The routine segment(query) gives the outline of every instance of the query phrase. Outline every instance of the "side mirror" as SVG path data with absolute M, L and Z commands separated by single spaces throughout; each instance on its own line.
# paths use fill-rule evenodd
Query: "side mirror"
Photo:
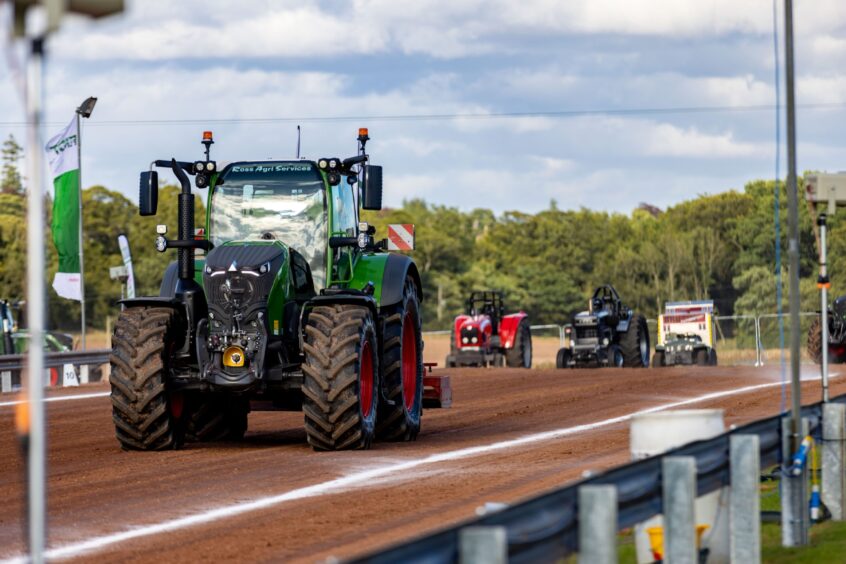
M 158 176 L 157 171 L 147 171 L 141 173 L 139 187 L 139 212 L 141 216 L 151 216 L 156 215 L 157 208 L 158 186 Z
M 382 209 L 382 166 L 364 165 L 364 179 L 362 189 L 362 208 L 366 210 L 373 210 L 377 211 Z

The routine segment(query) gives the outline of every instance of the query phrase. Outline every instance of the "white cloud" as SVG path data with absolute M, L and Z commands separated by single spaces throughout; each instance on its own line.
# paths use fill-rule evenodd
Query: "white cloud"
M 772 150 L 765 145 L 735 141 L 733 132 L 727 132 L 715 135 L 702 133 L 694 128 L 683 129 L 670 124 L 663 123 L 652 127 L 646 139 L 644 152 L 651 156 L 687 157 L 698 158 L 733 158 L 757 156 L 764 156 L 772 154 Z

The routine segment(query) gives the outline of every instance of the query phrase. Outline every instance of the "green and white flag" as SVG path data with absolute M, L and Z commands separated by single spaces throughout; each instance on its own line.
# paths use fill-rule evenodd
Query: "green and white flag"
M 75 117 L 70 124 L 62 131 L 47 142 L 45 149 L 53 177 L 55 191 L 52 220 L 52 236 L 58 255 L 58 271 L 54 277 L 53 286 L 58 295 L 64 298 L 81 301 L 81 283 L 79 253 L 79 227 L 80 223 L 79 196 L 79 170 L 77 121 Z

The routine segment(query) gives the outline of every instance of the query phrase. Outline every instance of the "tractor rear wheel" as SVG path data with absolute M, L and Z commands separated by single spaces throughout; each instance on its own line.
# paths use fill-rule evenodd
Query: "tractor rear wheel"
M 718 359 L 716 350 L 712 348 L 712 349 L 709 350 L 709 365 L 713 366 L 717 366 L 718 364 Z
M 423 348 L 419 302 L 416 286 L 412 278 L 408 277 L 405 282 L 402 300 L 394 306 L 388 308 L 383 323 L 382 361 L 384 390 L 388 402 L 383 402 L 380 406 L 378 432 L 379 438 L 390 440 L 409 441 L 416 439 L 420 429 L 422 412 L 423 378 Z
M 808 331 L 807 344 L 807 351 L 812 361 L 817 364 L 821 364 L 822 360 L 822 328 L 821 319 L 818 317 L 812 321 Z
M 315 307 L 309 314 L 305 329 L 303 376 L 303 408 L 307 438 L 314 450 L 321 451 L 369 448 L 374 437 L 378 395 L 378 363 L 376 331 L 369 308 L 353 305 L 337 304 Z
M 176 448 L 182 443 L 182 415 L 184 399 L 182 393 L 172 393 L 168 388 L 167 375 L 170 363 L 168 351 L 173 350 L 178 333 L 178 318 L 172 308 L 129 308 L 122 312 L 115 325 L 112 353 L 110 357 L 111 371 L 109 379 L 111 387 L 111 398 L 116 435 L 121 447 L 126 450 L 162 450 Z
M 507 367 L 527 368 L 531 368 L 532 358 L 532 342 L 530 326 L 527 320 L 523 319 L 519 325 L 512 348 L 505 351 L 505 356 Z
M 652 358 L 652 368 L 659 367 L 665 367 L 665 351 L 656 351 Z
M 186 415 L 185 428 L 185 435 L 186 441 L 199 442 L 207 442 L 232 440 L 236 441 L 242 439 L 248 427 L 249 402 L 244 398 L 205 394 L 199 394 L 190 398 L 186 407 L 190 410 Z
M 556 358 L 556 368 L 562 369 L 563 368 L 569 368 L 569 365 L 571 354 L 570 350 L 566 348 L 561 348 L 558 352 Z
M 696 364 L 701 366 L 705 366 L 709 365 L 709 357 L 708 350 L 704 348 L 697 350 L 694 354 L 694 360 Z
M 645 318 L 641 315 L 634 315 L 629 325 L 628 330 L 620 337 L 620 346 L 622 350 L 624 358 L 624 367 L 649 367 L 650 348 L 648 328 Z

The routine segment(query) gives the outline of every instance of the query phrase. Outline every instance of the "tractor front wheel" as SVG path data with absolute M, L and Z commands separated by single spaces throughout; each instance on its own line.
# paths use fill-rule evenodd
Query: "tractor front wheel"
M 512 348 L 505 350 L 505 356 L 507 367 L 527 368 L 531 368 L 532 358 L 532 342 L 530 326 L 527 320 L 523 319 L 519 325 Z
M 634 315 L 629 324 L 628 330 L 620 337 L 620 345 L 624 358 L 624 367 L 649 367 L 650 348 L 648 326 L 645 318 L 641 315 Z
M 145 308 L 132 308 L 124 310 L 116 322 L 112 342 L 110 381 L 114 423 L 117 439 L 124 450 L 162 450 L 176 448 L 182 443 L 182 415 L 184 399 L 181 393 L 173 393 L 168 389 L 167 375 L 170 363 L 169 353 L 176 344 L 178 319 L 173 309 L 149 307 Z
M 416 286 L 412 278 L 408 277 L 405 282 L 402 300 L 394 306 L 388 308 L 383 323 L 382 359 L 383 367 L 383 383 L 387 401 L 380 405 L 378 433 L 380 438 L 389 440 L 408 441 L 416 439 L 421 425 L 423 391 L 423 348 L 419 302 Z
M 560 348 L 557 354 L 556 361 L 556 368 L 562 369 L 563 368 L 569 368 L 569 364 L 571 356 L 571 351 L 566 348 Z
M 302 365 L 304 379 L 303 388 L 303 408 L 307 438 L 314 450 L 322 451 L 369 448 L 374 437 L 378 395 L 378 363 L 376 331 L 369 308 L 353 305 L 338 304 L 315 307 L 309 314 L 305 329 L 305 361 Z

